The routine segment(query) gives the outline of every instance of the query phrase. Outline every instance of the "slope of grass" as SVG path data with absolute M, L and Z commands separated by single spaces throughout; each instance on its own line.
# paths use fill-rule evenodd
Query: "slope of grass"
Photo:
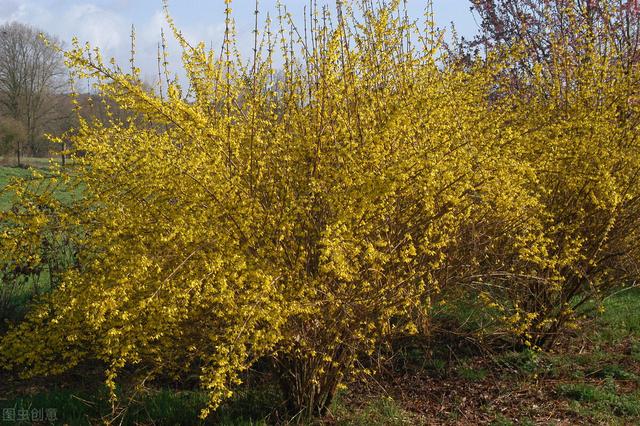
M 6 328 L 5 320 L 19 320 L 26 311 L 28 303 L 37 295 L 50 289 L 50 271 L 46 267 L 39 271 L 33 272 L 27 275 L 17 276 L 11 274 L 5 275 L 0 268 L 0 331 Z M 14 179 L 30 179 L 33 175 L 33 169 L 29 168 L 0 166 L 0 212 L 10 208 L 14 201 L 13 195 L 9 192 L 4 193 L 3 189 Z M 58 183 L 56 187 L 46 188 L 51 183 L 45 179 L 41 179 L 34 182 L 30 187 L 36 191 L 52 190 L 54 195 L 59 201 L 70 204 L 74 200 L 82 196 L 80 189 L 68 189 Z M 34 166 L 48 166 L 48 159 L 38 159 L 32 162 Z M 39 168 L 38 171 L 46 176 L 47 168 Z M 70 254 L 61 252 L 61 256 L 68 260 Z
M 27 169 L 20 168 L 14 167 L 4 167 L 0 166 L 0 211 L 5 210 L 10 207 L 11 203 L 11 197 L 7 194 L 2 194 L 2 190 L 12 179 L 17 178 L 27 178 L 31 176 L 31 172 Z
M 32 175 L 33 171 L 29 168 L 12 167 L 0 166 L 0 211 L 5 210 L 11 206 L 12 198 L 10 194 L 3 194 L 1 190 L 14 179 L 29 179 Z M 73 188 L 66 188 L 59 184 L 53 189 L 54 196 L 60 201 L 64 203 L 69 203 L 73 200 L 81 196 L 81 189 Z M 44 190 L 44 189 L 48 183 L 45 181 L 40 181 L 35 188 L 37 190 Z M 46 177 L 47 168 L 37 168 L 41 173 L 45 173 Z
M 603 315 L 599 320 L 599 326 L 594 329 L 594 337 L 603 343 L 612 343 L 619 342 L 627 338 L 640 339 L 640 288 L 635 287 L 618 293 L 607 299 L 605 303 L 605 311 Z
M 60 163 L 61 161 L 60 157 L 54 157 L 50 158 L 44 157 L 22 157 L 21 160 L 21 164 L 23 168 L 33 167 L 36 168 L 45 169 L 50 166 L 51 162 Z M 0 166 L 9 167 L 18 167 L 17 160 L 16 156 L 0 156 Z

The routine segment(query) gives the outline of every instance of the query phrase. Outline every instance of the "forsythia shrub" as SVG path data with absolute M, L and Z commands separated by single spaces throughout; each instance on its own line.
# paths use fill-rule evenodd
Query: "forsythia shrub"
M 114 390 L 116 374 L 127 365 L 139 365 L 140 379 L 198 369 L 203 387 L 210 390 L 213 409 L 256 357 L 274 353 L 291 411 L 321 415 L 358 354 L 371 350 L 379 337 L 393 331 L 393 321 L 426 303 L 425 292 L 435 283 L 431 273 L 443 262 L 442 250 L 464 220 L 483 174 L 492 173 L 500 154 L 499 106 L 485 103 L 491 78 L 481 65 L 472 74 L 440 64 L 433 24 L 423 33 L 397 14 L 399 1 L 377 10 L 362 6 L 363 25 L 356 25 L 355 13 L 345 5 L 333 21 L 326 11 L 314 11 L 311 33 L 297 41 L 302 53 L 290 47 L 285 35 L 295 33 L 282 12 L 276 37 L 268 24 L 248 66 L 237 56 L 229 8 L 225 46 L 219 55 L 201 45 L 190 46 L 173 25 L 174 33 L 184 50 L 183 60 L 191 88 L 186 92 L 171 79 L 154 93 L 143 86 L 134 67 L 129 74 L 103 61 L 98 50 L 76 44 L 64 54 L 75 78 L 92 78 L 101 97 L 129 112 L 104 122 L 82 118 L 73 138 L 74 168 L 60 171 L 60 179 L 81 182 L 86 196 L 67 216 L 65 225 L 83 228 L 77 266 L 68 270 L 61 285 L 2 339 L 5 365 L 22 368 L 29 375 L 58 373 L 88 358 L 105 362 L 107 383 Z M 284 75 L 276 79 L 272 58 L 278 36 L 284 61 Z
M 550 42 L 545 44 L 541 39 L 526 40 L 517 50 L 502 56 L 513 60 L 501 82 L 502 91 L 512 92 L 514 102 L 509 128 L 516 130 L 512 141 L 513 159 L 529 171 L 529 177 L 518 186 L 536 198 L 534 204 L 512 203 L 513 212 L 497 208 L 473 216 L 471 240 L 474 244 L 457 255 L 473 268 L 460 268 L 453 276 L 491 309 L 495 320 L 522 344 L 539 347 L 551 345 L 566 327 L 574 327 L 581 308 L 588 302 L 601 300 L 615 288 L 637 279 L 640 254 L 638 242 L 640 223 L 640 155 L 637 136 L 639 121 L 637 95 L 638 69 L 608 26 L 589 26 L 575 15 L 580 4 L 568 1 L 561 11 L 568 23 L 566 28 L 547 23 L 548 30 L 537 34 Z M 529 54 L 533 48 L 526 43 L 545 46 L 549 53 L 544 57 Z M 601 1 L 602 13 L 613 13 L 615 2 Z M 477 264 L 464 260 L 483 258 Z M 575 34 L 584 34 L 577 40 Z M 517 192 L 507 196 L 520 196 Z
M 396 4 L 375 14 L 365 7 L 361 12 L 365 18 L 362 31 L 347 23 L 355 20 L 352 10 L 343 10 L 336 29 L 323 51 L 312 56 L 322 79 L 312 70 L 297 77 L 286 86 L 301 86 L 310 91 L 313 102 L 305 102 L 303 114 L 289 132 L 296 147 L 308 145 L 302 158 L 312 157 L 302 167 L 313 179 L 297 192 L 309 195 L 293 204 L 308 206 L 305 214 L 290 222 L 304 238 L 287 238 L 285 255 L 293 252 L 302 286 L 303 299 L 311 308 L 290 317 L 276 361 L 292 413 L 323 414 L 336 390 L 359 354 L 370 352 L 385 334 L 415 330 L 416 324 L 408 320 L 417 312 L 429 310 L 429 294 L 439 289 L 436 273 L 447 261 L 443 250 L 458 237 L 458 228 L 467 221 L 477 198 L 473 195 L 484 188 L 495 193 L 513 187 L 508 175 L 522 173 L 516 163 L 512 169 L 503 165 L 509 150 L 503 148 L 507 136 L 500 127 L 512 103 L 504 99 L 489 103 L 488 88 L 500 74 L 500 64 L 480 61 L 470 73 L 453 65 L 442 67 L 447 58 L 438 57 L 437 44 L 432 44 L 414 26 L 396 18 Z M 430 36 L 437 40 L 437 34 L 429 26 Z M 411 45 L 411 39 L 416 39 L 424 45 Z M 286 108 L 299 114 L 297 107 Z
M 107 384 L 114 391 L 118 372 L 133 365 L 141 383 L 159 375 L 178 378 L 196 369 L 210 396 L 209 410 L 215 408 L 256 358 L 273 356 L 292 414 L 321 415 L 360 354 L 372 351 L 381 338 L 394 332 L 415 330 L 411 317 L 429 309 L 430 297 L 444 287 L 478 281 L 472 276 L 505 278 L 505 292 L 479 290 L 508 315 L 522 315 L 534 322 L 541 308 L 525 302 L 529 281 L 517 277 L 543 278 L 549 292 L 568 283 L 592 258 L 582 253 L 594 234 L 588 226 L 610 225 L 598 249 L 617 250 L 607 242 L 621 222 L 612 222 L 610 213 L 635 200 L 635 193 L 613 183 L 636 188 L 632 165 L 620 174 L 613 166 L 636 151 L 609 153 L 602 164 L 592 161 L 614 149 L 591 146 L 615 135 L 621 144 L 624 129 L 577 99 L 574 107 L 585 113 L 574 119 L 571 110 L 561 115 L 540 91 L 523 100 L 520 93 L 507 90 L 506 63 L 490 53 L 463 66 L 443 55 L 432 21 L 421 27 L 402 17 L 400 1 L 378 7 L 337 3 L 337 14 L 313 9 L 304 32 L 295 27 L 285 10 L 257 36 L 253 57 L 245 63 L 237 52 L 228 0 L 226 40 L 220 53 L 187 42 L 167 17 L 182 50 L 188 90 L 169 77 L 165 54 L 158 55 L 160 84 L 153 91 L 144 86 L 134 65 L 129 73 L 103 61 L 99 51 L 76 43 L 64 54 L 75 79 L 90 78 L 105 103 L 127 111 L 103 121 L 81 118 L 73 137 L 73 167 L 57 171 L 57 179 L 82 185 L 84 198 L 54 218 L 61 229 L 73 229 L 78 258 L 54 289 L 2 338 L 1 353 L 5 366 L 18 368 L 26 375 L 57 374 L 87 359 L 104 362 Z M 18 215 L 0 217 L 36 239 L 42 216 L 29 205 L 47 202 L 47 193 L 24 192 L 16 184 Z M 1 241 L 5 262 L 21 255 L 6 231 Z M 519 335 L 528 333 L 531 324 L 510 318 Z M 584 182 L 573 179 L 571 158 L 582 168 Z M 273 58 L 279 47 L 283 73 L 277 75 Z M 576 210 L 577 218 L 561 216 L 563 204 Z M 589 222 L 591 212 L 603 212 L 601 222 Z M 591 185 L 586 199 L 580 189 L 585 181 Z M 576 204 L 572 194 L 582 196 L 585 208 Z M 573 134 L 580 138 L 574 146 L 568 142 Z M 531 84 L 542 86 L 546 81 L 532 79 Z M 617 86 L 597 85 L 612 92 Z

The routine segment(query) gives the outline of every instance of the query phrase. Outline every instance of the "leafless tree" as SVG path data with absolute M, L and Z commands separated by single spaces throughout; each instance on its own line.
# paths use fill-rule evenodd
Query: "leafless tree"
M 26 148 L 34 155 L 43 155 L 46 145 L 42 144 L 42 135 L 59 117 L 58 99 L 66 84 L 65 71 L 61 55 L 51 47 L 46 44 L 38 30 L 24 24 L 14 22 L 0 25 L 0 115 L 10 117 L 22 123 L 27 132 Z M 48 40 L 58 43 L 55 38 L 45 35 Z
M 640 0 L 471 0 L 473 10 L 480 18 L 481 32 L 471 44 L 477 46 L 490 46 L 499 44 L 509 46 L 520 44 L 527 49 L 529 57 L 537 61 L 551 61 L 553 57 L 553 43 L 562 43 L 568 46 L 576 56 L 580 56 L 585 45 L 591 43 L 601 49 L 613 49 L 618 58 L 632 67 L 640 58 Z
M 27 136 L 26 131 L 22 123 L 15 119 L 10 117 L 0 117 L 0 154 L 4 155 L 8 153 L 15 152 L 17 156 L 18 165 L 21 165 L 21 161 L 22 147 Z

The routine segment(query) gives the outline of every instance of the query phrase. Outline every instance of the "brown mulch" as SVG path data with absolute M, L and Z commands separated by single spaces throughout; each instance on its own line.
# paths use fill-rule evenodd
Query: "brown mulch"
M 569 408 L 569 402 L 557 396 L 555 391 L 558 381 L 499 380 L 494 376 L 478 381 L 471 381 L 453 377 L 444 378 L 430 377 L 424 374 L 403 374 L 390 377 L 380 377 L 351 384 L 349 395 L 345 397 L 345 403 L 355 408 L 365 404 L 367 400 L 382 396 L 391 397 L 409 412 L 415 414 L 418 423 L 429 425 L 488 425 L 500 418 L 507 419 L 518 425 L 520 419 L 527 419 L 527 424 L 554 425 L 594 424 L 589 419 L 579 416 Z
M 465 368 L 487 371 L 487 376 L 480 380 L 463 379 L 451 369 L 439 374 L 419 369 L 387 368 L 364 380 L 358 380 L 350 384 L 348 394 L 344 397 L 346 405 L 356 409 L 381 396 L 390 397 L 405 410 L 415 415 L 415 424 L 434 425 L 483 425 L 498 424 L 557 425 L 590 425 L 599 424 L 596 420 L 582 415 L 571 409 L 571 400 L 557 394 L 558 385 L 582 383 L 602 387 L 606 380 L 595 372 L 578 379 L 572 376 L 573 371 L 557 371 L 547 377 L 522 374 L 506 366 L 497 364 L 491 355 L 480 354 L 466 361 Z M 615 362 L 627 371 L 640 376 L 640 364 L 628 358 L 631 343 L 626 340 L 606 348 L 607 358 L 604 363 Z M 559 343 L 553 350 L 563 354 L 589 354 L 595 349 L 592 341 L 572 338 Z M 628 393 L 639 391 L 638 380 L 615 380 L 619 392 Z

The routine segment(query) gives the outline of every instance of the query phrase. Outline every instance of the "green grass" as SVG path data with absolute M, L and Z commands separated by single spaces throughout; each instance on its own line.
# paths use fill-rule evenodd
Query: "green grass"
M 640 338 L 640 288 L 633 288 L 616 294 L 605 301 L 605 312 L 599 320 L 599 327 L 596 327 L 594 337 L 602 342 L 615 343 L 627 338 Z
M 60 164 L 61 160 L 60 157 L 54 157 L 50 158 L 44 157 L 22 157 L 21 160 L 21 165 L 24 167 L 32 167 L 44 169 L 49 167 L 52 162 Z M 16 156 L 0 156 L 0 166 L 13 167 L 18 167 Z
M 457 368 L 457 372 L 460 377 L 465 380 L 473 382 L 478 381 L 482 381 L 487 377 L 489 373 L 487 369 L 483 368 L 476 368 L 472 366 L 461 365 Z
M 640 424 L 640 393 L 637 389 L 640 384 L 640 370 L 637 365 L 640 360 L 640 289 L 632 288 L 613 295 L 604 301 L 605 313 L 592 320 L 587 326 L 579 344 L 584 347 L 587 343 L 586 350 L 576 353 L 569 350 L 561 353 L 541 353 L 530 351 L 504 353 L 496 358 L 499 365 L 508 367 L 509 374 L 514 374 L 521 379 L 533 378 L 548 379 L 561 382 L 555 387 L 557 398 L 568 400 L 571 411 L 595 424 Z
M 2 194 L 2 189 L 14 179 L 17 178 L 24 178 L 29 179 L 32 175 L 32 170 L 23 168 L 13 167 L 8 167 L 0 166 L 0 211 L 8 209 L 11 206 L 13 199 L 10 194 Z M 57 200 L 63 203 L 69 203 L 81 197 L 82 190 L 78 188 L 66 188 L 59 184 L 53 190 L 53 194 Z M 44 190 L 46 182 L 42 182 L 40 187 L 33 188 L 37 191 L 40 190 Z M 47 168 L 38 170 L 46 173 Z
M 77 425 L 89 425 L 104 422 L 126 425 L 152 424 L 159 425 L 214 425 L 237 426 L 265 426 L 269 424 L 291 422 L 287 417 L 278 416 L 278 410 L 282 397 L 278 390 L 268 385 L 263 385 L 253 388 L 246 387 L 237 391 L 235 395 L 204 420 L 199 419 L 200 412 L 207 405 L 207 394 L 202 391 L 179 391 L 168 389 L 150 390 L 141 395 L 127 396 L 121 395 L 113 411 L 106 390 L 102 387 L 92 390 L 77 391 L 68 389 L 54 388 L 25 396 L 0 399 L 0 410 L 13 409 L 16 413 L 20 410 L 55 410 L 56 424 Z M 355 408 L 338 396 L 331 407 L 329 417 L 332 424 L 348 426 L 400 426 L 420 424 L 419 418 L 402 408 L 399 403 L 388 397 L 374 397 Z
M 562 384 L 557 387 L 558 394 L 573 401 L 572 407 L 576 412 L 599 421 L 607 421 L 607 423 L 625 422 L 640 419 L 640 392 L 626 393 L 620 392 L 612 379 L 609 379 L 605 384 L 600 386 L 582 383 L 574 384 Z
M 72 425 L 87 425 L 94 424 L 100 420 L 116 419 L 115 424 L 121 421 L 123 425 L 149 424 L 155 419 L 156 424 L 163 424 L 172 425 L 176 424 L 195 425 L 203 424 L 198 419 L 197 415 L 199 411 L 206 403 L 206 395 L 198 392 L 176 392 L 165 390 L 140 397 L 131 401 L 123 401 L 117 406 L 114 415 L 105 392 L 101 392 L 97 395 L 74 392 L 67 390 L 54 390 L 49 392 L 36 394 L 32 396 L 2 401 L 0 405 L 2 409 L 13 409 L 17 412 L 21 410 L 43 410 L 52 417 L 52 410 L 55 411 L 56 423 Z
M 12 167 L 0 167 L 0 211 L 5 210 L 10 207 L 12 199 L 6 194 L 1 194 L 2 189 L 14 178 L 27 178 L 32 175 L 29 170 L 20 168 Z
M 572 401 L 572 410 L 597 422 L 609 424 L 640 424 L 640 392 L 638 388 L 640 381 L 637 368 L 640 357 L 640 289 L 633 288 L 618 293 L 608 298 L 604 304 L 605 312 L 597 321 L 588 335 L 594 344 L 594 348 L 591 353 L 577 358 L 572 368 L 584 372 L 585 382 L 559 385 L 557 389 L 559 395 Z M 622 384 L 630 384 L 634 391 L 624 391 Z
M 14 321 L 20 319 L 26 311 L 28 302 L 37 294 L 47 291 L 50 287 L 49 271 L 46 267 L 39 272 L 27 276 L 13 277 L 4 276 L 0 273 L 0 317 L 0 330 L 6 329 L 5 319 Z M 29 179 L 32 175 L 33 170 L 19 167 L 6 167 L 0 166 L 0 211 L 5 211 L 10 208 L 14 200 L 10 193 L 2 193 L 2 189 L 14 179 Z M 73 189 L 68 189 L 59 185 L 58 187 L 52 188 L 54 196 L 63 203 L 70 203 L 81 196 L 81 190 Z M 48 167 L 48 159 L 27 159 L 28 163 L 35 167 Z M 40 181 L 39 187 L 31 187 L 37 191 L 44 190 L 47 181 Z M 61 254 L 65 259 L 70 260 L 70 254 L 66 252 Z M 47 168 L 39 169 L 46 174 Z
M 340 398 L 332 405 L 331 412 L 331 416 L 337 425 L 352 426 L 397 426 L 414 425 L 419 424 L 418 418 L 404 409 L 395 401 L 391 397 L 384 396 L 369 400 L 364 406 L 354 409 L 346 405 Z
M 515 423 L 501 414 L 497 414 L 495 420 L 490 423 L 491 426 L 512 426 L 516 425 L 525 426 L 534 426 L 534 422 L 528 419 L 521 419 L 516 423 Z
M 17 413 L 21 410 L 43 410 L 43 414 L 55 410 L 56 424 L 77 425 L 88 425 L 105 422 L 126 425 L 152 424 L 161 425 L 235 425 L 239 426 L 266 425 L 274 403 L 274 395 L 267 389 L 247 390 L 241 391 L 205 420 L 199 418 L 200 411 L 207 405 L 207 394 L 202 391 L 179 391 L 168 389 L 152 390 L 140 395 L 122 396 L 113 410 L 106 391 L 101 387 L 98 391 L 73 391 L 66 389 L 54 389 L 29 396 L 0 400 L 0 410 L 13 409 Z

